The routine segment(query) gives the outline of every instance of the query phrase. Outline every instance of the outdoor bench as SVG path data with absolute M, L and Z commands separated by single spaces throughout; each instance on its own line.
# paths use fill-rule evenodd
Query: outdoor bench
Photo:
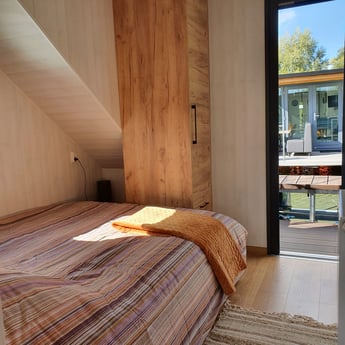
M 309 218 L 310 222 L 315 222 L 315 193 L 334 194 L 339 194 L 339 190 L 341 185 L 341 176 L 337 176 L 331 175 L 327 176 L 321 175 L 279 175 L 279 192 L 301 192 L 308 193 L 310 197 L 310 209 Z

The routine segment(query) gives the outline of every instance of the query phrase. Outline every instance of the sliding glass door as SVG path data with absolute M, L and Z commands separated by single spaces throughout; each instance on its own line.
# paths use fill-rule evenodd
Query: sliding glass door
M 279 103 L 279 133 L 282 134 L 283 141 L 279 143 L 281 151 L 284 151 L 286 140 L 291 139 L 299 139 L 303 138 L 305 125 L 306 121 L 312 124 L 312 151 L 341 151 L 342 133 L 342 109 L 343 105 L 342 92 L 342 83 L 325 83 L 317 85 L 287 86 L 280 88 Z
M 315 150 L 341 150 L 342 132 L 342 92 L 340 84 L 332 84 L 334 85 L 317 86 L 313 94 L 315 100 L 313 104 L 313 109 L 311 109 L 312 119 L 314 126 L 314 145 Z
M 287 114 L 287 123 L 288 139 L 303 139 L 304 133 L 305 123 L 309 121 L 309 89 L 306 87 L 300 87 L 296 88 L 287 88 L 285 101 L 284 103 Z

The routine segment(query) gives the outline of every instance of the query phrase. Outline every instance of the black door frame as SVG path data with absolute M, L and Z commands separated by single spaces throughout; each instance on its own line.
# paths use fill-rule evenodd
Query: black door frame
M 293 1 L 281 0 L 265 0 L 265 40 L 266 98 L 266 127 L 266 185 L 267 229 L 267 254 L 279 255 L 280 251 L 279 216 L 279 181 L 278 132 L 278 118 L 277 114 L 278 104 L 278 10 L 280 9 L 324 2 L 330 0 L 297 0 Z M 344 148 L 345 130 L 343 130 L 342 162 L 345 162 L 345 152 Z M 342 175 L 343 187 L 345 184 L 345 169 L 342 168 Z M 344 106 L 343 109 L 343 124 L 345 124 L 344 117 Z M 345 87 L 343 91 L 345 95 Z

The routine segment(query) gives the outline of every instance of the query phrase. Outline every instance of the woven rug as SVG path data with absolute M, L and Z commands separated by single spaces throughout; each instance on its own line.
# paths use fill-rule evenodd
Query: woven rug
M 203 345 L 303 345 L 337 345 L 337 327 L 334 325 L 325 325 L 305 316 L 294 316 L 284 313 L 269 313 L 251 309 L 246 309 L 233 305 L 227 300 L 213 328 Z

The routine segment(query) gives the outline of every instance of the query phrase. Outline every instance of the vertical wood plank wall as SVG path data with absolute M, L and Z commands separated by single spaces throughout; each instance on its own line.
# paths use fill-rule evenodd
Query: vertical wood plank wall
M 94 1 L 76 0 L 19 0 L 20 3 L 31 16 L 55 47 L 75 71 L 80 76 L 115 120 L 120 126 L 120 117 L 118 95 L 118 91 L 115 48 L 114 43 L 114 35 L 112 9 L 112 0 L 98 0 Z
M 0 71 L 0 202 L 0 216 L 25 209 L 71 199 L 84 200 L 84 187 L 83 172 L 78 164 L 70 162 L 70 151 L 74 152 L 80 159 L 86 169 L 87 179 L 87 193 L 89 199 L 96 197 L 96 180 L 101 178 L 101 170 L 95 162 L 69 137 L 49 118 L 19 89 Z
M 266 222 L 266 173 L 265 120 L 265 67 L 264 0 L 209 0 L 210 67 L 212 143 L 212 179 L 214 210 L 230 215 L 243 224 L 249 231 L 248 246 L 266 247 L 267 243 Z
M 120 104 L 123 128 L 124 163 L 127 201 L 149 204 L 192 207 L 192 202 L 191 129 L 190 122 L 187 43 L 186 9 L 184 1 L 114 0 L 114 14 L 119 83 Z

